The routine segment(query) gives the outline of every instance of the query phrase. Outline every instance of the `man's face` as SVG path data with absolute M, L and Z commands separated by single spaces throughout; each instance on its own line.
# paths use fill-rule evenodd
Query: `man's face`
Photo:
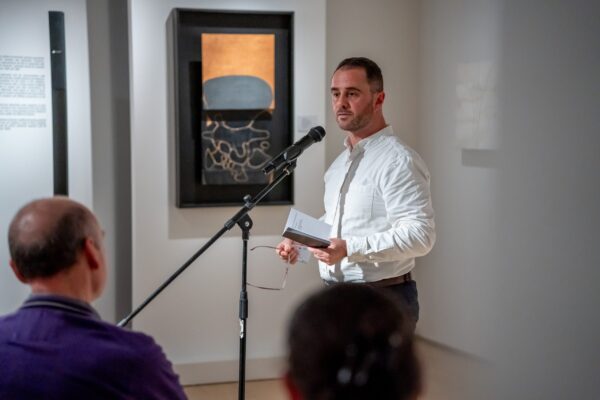
M 357 132 L 367 127 L 372 120 L 375 109 L 378 94 L 372 92 L 366 76 L 366 71 L 362 68 L 339 69 L 333 74 L 331 85 L 332 106 L 336 117 L 336 121 L 342 130 L 353 132 Z

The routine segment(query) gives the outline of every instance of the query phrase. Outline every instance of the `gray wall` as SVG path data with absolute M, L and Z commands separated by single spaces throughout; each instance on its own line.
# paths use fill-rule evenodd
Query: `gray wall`
M 497 241 L 491 278 L 496 289 L 493 295 L 495 320 L 494 333 L 494 355 L 502 373 L 498 398 L 549 399 L 600 398 L 599 365 L 600 305 L 600 253 L 599 249 L 600 203 L 600 2 L 575 0 L 567 2 L 547 1 L 507 2 L 503 8 L 499 79 L 502 88 L 500 98 L 500 158 L 497 203 Z
M 500 11 L 497 0 L 435 0 L 422 2 L 420 45 L 421 49 L 420 126 L 417 149 L 428 163 L 432 178 L 432 195 L 436 218 L 437 242 L 431 253 L 417 262 L 416 272 L 418 279 L 422 312 L 418 327 L 418 334 L 437 342 L 481 357 L 489 354 L 489 332 L 492 320 L 490 292 L 494 287 L 491 274 L 494 245 L 497 240 L 495 233 L 497 198 L 497 169 L 494 161 L 498 150 L 492 145 L 475 147 L 477 142 L 465 144 L 462 140 L 464 114 L 476 114 L 486 99 L 475 99 L 467 106 L 464 101 L 478 94 L 478 89 L 485 81 L 484 77 L 498 67 Z M 495 129 L 487 126 L 472 136 L 487 135 Z M 497 97 L 492 84 L 489 96 Z M 468 144 L 475 148 L 464 148 Z
M 422 73 L 422 63 L 421 54 L 424 50 L 421 42 L 422 6 L 419 0 L 376 0 L 367 2 L 359 0 L 327 0 L 327 90 L 329 87 L 331 75 L 339 62 L 346 57 L 359 56 L 369 57 L 378 63 L 383 72 L 386 97 L 384 105 L 384 113 L 387 123 L 392 125 L 396 134 L 412 147 L 419 151 L 428 165 L 435 163 L 436 153 L 423 151 L 426 144 L 420 138 L 420 99 L 422 92 L 419 79 Z M 344 135 L 337 125 L 329 101 L 329 91 L 325 95 L 328 101 L 327 108 L 326 164 L 328 167 L 344 149 L 343 143 Z M 425 329 L 419 329 L 418 334 L 451 346 L 461 344 L 447 340 L 446 334 L 436 335 L 437 326 L 431 328 L 428 324 Z M 427 314 L 432 315 L 438 302 L 425 292 L 423 313 L 427 322 Z M 422 286 L 421 276 L 427 276 L 427 270 L 422 274 L 422 264 L 432 264 L 421 259 L 417 261 L 416 276 Z M 438 208 L 437 199 L 434 198 L 434 208 Z M 430 288 L 425 283 L 426 291 Z
M 105 231 L 105 238 L 109 268 L 109 275 L 105 292 L 95 305 L 104 319 L 111 321 L 118 321 L 131 310 L 131 192 L 129 92 L 128 34 L 127 9 L 127 0 L 89 0 L 87 4 L 89 41 L 92 142 L 93 159 L 94 209 Z
M 543 399 L 598 398 L 600 391 L 597 377 L 600 352 L 597 342 L 600 332 L 598 317 L 600 265 L 598 246 L 600 182 L 600 76 L 600 8 L 598 2 L 432 0 L 423 2 L 422 27 L 422 77 L 421 128 L 418 147 L 430 163 L 438 228 L 438 244 L 418 267 L 423 316 L 419 329 L 422 335 L 493 361 L 497 380 L 489 392 L 493 398 Z M 466 150 L 455 135 L 461 113 L 459 106 L 460 65 L 491 63 L 496 71 L 494 128 L 496 145 Z
M 410 145 L 415 147 L 418 134 L 418 110 L 419 40 L 419 0 L 373 0 L 368 2 L 360 0 L 327 0 L 327 92 L 322 95 L 327 96 L 326 153 L 326 163 L 328 167 L 344 148 L 343 143 L 344 133 L 338 128 L 330 104 L 329 97 L 330 78 L 337 64 L 344 58 L 355 56 L 363 56 L 371 58 L 379 64 L 383 72 L 386 95 L 384 106 L 384 113 L 387 122 L 393 126 L 395 133 Z

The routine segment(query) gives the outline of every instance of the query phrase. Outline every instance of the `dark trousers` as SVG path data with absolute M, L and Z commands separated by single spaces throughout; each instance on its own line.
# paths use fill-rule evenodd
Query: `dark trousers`
M 419 316 L 419 306 L 417 285 L 415 281 L 411 279 L 411 280 L 394 285 L 377 287 L 368 283 L 365 285 L 369 285 L 395 299 L 398 303 L 400 307 L 404 312 L 408 319 L 412 324 L 412 330 L 414 333 Z M 335 285 L 335 283 L 331 283 L 325 282 L 326 286 Z M 366 283 L 354 283 L 357 284 L 364 284 Z
M 419 317 L 419 307 L 417 286 L 415 280 L 410 280 L 410 281 L 390 286 L 382 287 L 377 289 L 392 296 L 397 300 L 409 319 L 414 323 L 413 332 Z

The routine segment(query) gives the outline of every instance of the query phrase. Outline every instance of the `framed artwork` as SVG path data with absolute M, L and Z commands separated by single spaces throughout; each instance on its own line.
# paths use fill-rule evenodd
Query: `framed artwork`
M 292 29 L 293 15 L 289 13 L 265 13 L 176 9 L 172 12 L 175 108 L 174 113 L 176 141 L 176 206 L 183 207 L 225 206 L 241 205 L 246 194 L 255 195 L 275 177 L 271 174 L 263 174 L 262 169 L 269 160 L 290 145 L 293 139 L 292 116 L 293 81 L 292 70 Z M 261 204 L 291 204 L 293 197 L 293 182 L 290 176 L 274 189 Z

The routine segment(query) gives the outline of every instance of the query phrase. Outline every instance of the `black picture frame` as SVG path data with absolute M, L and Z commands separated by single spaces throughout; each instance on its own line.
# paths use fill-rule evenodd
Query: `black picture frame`
M 263 174 L 261 170 L 266 162 L 290 145 L 293 140 L 293 51 L 293 12 L 270 12 L 224 11 L 189 9 L 174 9 L 171 16 L 173 45 L 174 102 L 176 183 L 176 206 L 181 208 L 242 205 L 245 194 L 254 195 L 267 185 L 273 176 Z M 206 69 L 210 62 L 210 54 L 221 54 L 221 42 L 202 53 L 211 38 L 223 38 L 242 37 L 242 46 L 248 36 L 267 40 L 274 56 L 270 91 L 264 79 L 243 75 L 231 75 L 208 79 Z M 289 176 L 259 203 L 265 205 L 293 204 L 293 176 Z M 238 57 L 240 66 L 246 67 L 244 57 Z

